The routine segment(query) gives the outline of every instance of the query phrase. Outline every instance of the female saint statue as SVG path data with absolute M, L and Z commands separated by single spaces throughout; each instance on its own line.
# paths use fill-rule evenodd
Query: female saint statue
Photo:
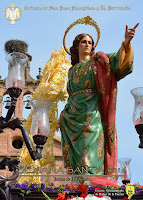
M 101 52 L 94 53 L 94 39 L 88 34 L 80 34 L 76 36 L 73 42 L 73 45 L 70 49 L 72 67 L 69 69 L 68 78 L 67 89 L 69 96 L 68 101 L 60 117 L 60 125 L 62 141 L 63 156 L 65 167 L 74 169 L 78 168 L 87 167 L 89 172 L 85 174 L 112 175 L 117 175 L 117 136 L 115 124 L 116 102 L 117 86 L 117 82 L 132 72 L 133 66 L 133 54 L 132 47 L 130 42 L 135 34 L 135 29 L 138 24 L 133 28 L 129 29 L 126 24 L 125 38 L 118 52 L 110 54 L 105 54 Z

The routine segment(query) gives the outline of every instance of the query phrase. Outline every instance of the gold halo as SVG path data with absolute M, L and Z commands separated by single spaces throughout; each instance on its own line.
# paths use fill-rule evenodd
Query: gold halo
M 97 32 L 97 40 L 95 46 L 94 44 L 94 49 L 96 47 L 99 41 L 100 37 L 100 30 L 97 24 L 90 16 L 86 16 L 86 17 L 78 19 L 78 20 L 74 22 L 66 29 L 63 39 L 63 46 L 66 52 L 70 55 L 71 55 L 71 54 L 66 47 L 65 43 L 65 39 L 68 32 L 72 27 L 78 24 L 83 24 L 87 25 L 87 24 L 95 27 L 95 28 Z

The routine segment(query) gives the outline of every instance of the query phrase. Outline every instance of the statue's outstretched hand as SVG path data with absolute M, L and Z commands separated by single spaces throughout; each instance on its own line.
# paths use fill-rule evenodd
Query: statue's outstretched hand
M 126 25 L 125 35 L 125 39 L 124 44 L 126 53 L 128 51 L 130 42 L 133 38 L 135 34 L 135 30 L 139 24 L 138 22 L 133 28 L 128 29 L 128 25 Z

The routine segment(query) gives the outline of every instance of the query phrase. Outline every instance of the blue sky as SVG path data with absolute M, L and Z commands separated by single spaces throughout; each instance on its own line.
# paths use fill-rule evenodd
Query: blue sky
M 0 3 L 0 47 L 0 73 L 2 79 L 6 77 L 8 72 L 7 67 L 8 65 L 5 59 L 4 45 L 7 40 L 14 39 L 18 39 L 26 41 L 29 45 L 29 53 L 32 55 L 33 59 L 31 63 L 31 76 L 36 79 L 36 75 L 38 75 L 38 68 L 40 67 L 43 69 L 51 54 L 55 49 L 59 50 L 62 46 L 63 35 L 68 26 L 79 18 L 84 17 L 88 15 L 94 19 L 100 27 L 101 37 L 98 45 L 95 51 L 102 51 L 106 53 L 116 52 L 120 47 L 121 43 L 124 38 L 125 29 L 126 23 L 129 27 L 134 27 L 137 22 L 141 23 L 136 30 L 136 34 L 132 42 L 134 53 L 134 72 L 122 80 L 118 82 L 118 87 L 117 110 L 116 120 L 118 139 L 118 158 L 132 158 L 130 166 L 132 177 L 131 182 L 143 184 L 142 168 L 143 166 L 143 150 L 138 148 L 139 140 L 137 133 L 136 133 L 132 119 L 134 106 L 134 100 L 130 92 L 131 89 L 143 86 L 143 64 L 141 61 L 143 49 L 143 16 L 142 12 L 143 2 L 142 0 L 119 0 L 121 1 L 113 0 L 87 0 L 89 1 L 73 0 L 68 1 L 66 0 L 27 0 L 23 1 L 17 0 L 8 0 Z M 8 21 L 6 19 L 4 14 L 6 7 L 13 3 L 21 9 L 21 18 L 13 25 Z M 89 26 L 84 26 L 80 25 L 73 28 L 67 38 L 67 45 L 71 47 L 74 37 L 78 34 L 83 32 L 90 33 L 96 41 L 96 33 L 95 29 Z M 116 7 L 127 7 L 131 10 L 117 10 L 119 9 L 109 10 L 109 6 Z M 37 7 L 42 8 L 42 10 L 31 10 L 25 8 L 32 7 Z M 95 8 L 95 10 L 80 10 L 86 7 Z M 48 8 L 43 11 L 43 6 Z M 75 7 L 79 10 L 71 10 Z M 61 103 L 59 107 L 65 107 Z M 65 9 L 67 10 L 60 10 L 61 7 Z M 58 110 L 61 112 L 62 108 Z M 100 10 L 97 10 L 98 6 Z

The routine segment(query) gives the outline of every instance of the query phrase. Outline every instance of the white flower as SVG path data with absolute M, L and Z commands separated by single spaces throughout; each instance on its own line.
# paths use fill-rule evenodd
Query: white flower
M 85 199 L 86 200 L 99 200 L 99 198 L 91 194 L 90 194 L 86 196 Z
M 112 200 L 110 197 L 106 196 L 102 197 L 98 197 L 91 194 L 89 194 L 84 198 L 80 197 L 76 197 L 71 200 Z
M 105 196 L 99 199 L 103 200 L 112 200 L 109 196 Z
M 84 198 L 80 197 L 76 197 L 71 200 L 84 200 Z

